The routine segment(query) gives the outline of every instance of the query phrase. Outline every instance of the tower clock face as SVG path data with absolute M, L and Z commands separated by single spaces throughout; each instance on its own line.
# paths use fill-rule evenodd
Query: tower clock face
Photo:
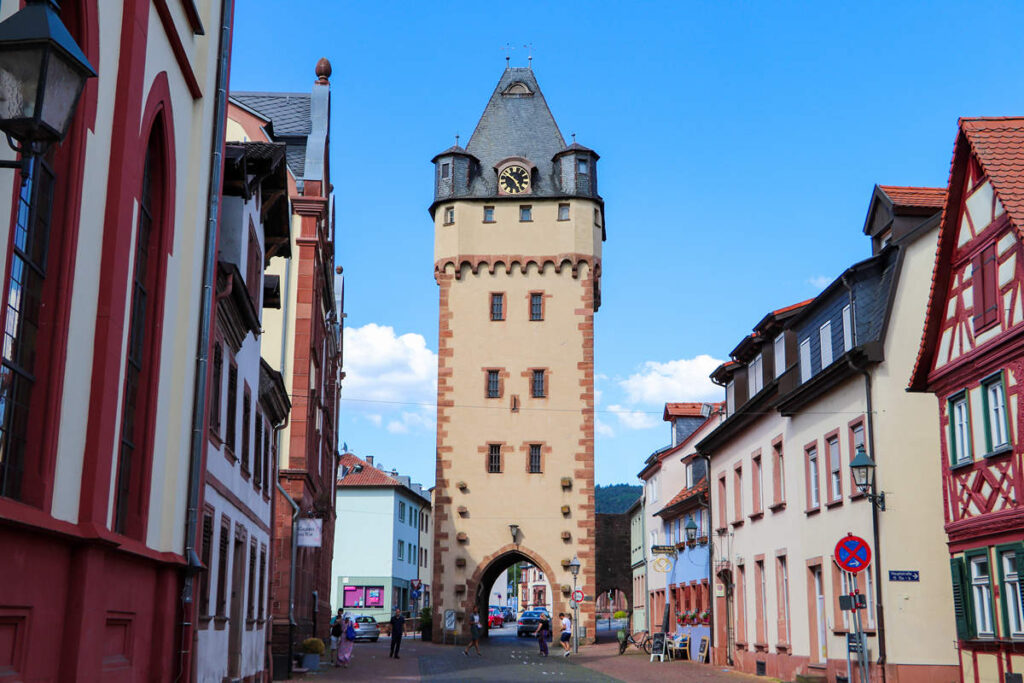
M 502 170 L 498 179 L 499 188 L 508 194 L 518 194 L 528 191 L 530 184 L 530 174 L 528 170 L 518 165 L 511 165 Z

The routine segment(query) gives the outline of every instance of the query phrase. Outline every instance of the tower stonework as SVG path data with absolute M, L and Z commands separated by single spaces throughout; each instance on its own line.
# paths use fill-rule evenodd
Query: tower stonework
M 506 68 L 466 148 L 454 146 L 434 157 L 435 278 L 439 286 L 439 352 L 433 596 L 439 626 L 446 610 L 455 609 L 460 641 L 468 634 L 471 613 L 479 609 L 484 629 L 491 585 L 516 561 L 530 561 L 544 572 L 554 613 L 569 611 L 570 560 L 577 555 L 581 566 L 576 584 L 591 598 L 580 605 L 580 623 L 590 641 L 594 633 L 595 514 L 594 509 L 594 315 L 600 303 L 601 246 L 604 239 L 604 204 L 597 191 L 597 153 L 576 143 L 566 145 L 530 68 Z

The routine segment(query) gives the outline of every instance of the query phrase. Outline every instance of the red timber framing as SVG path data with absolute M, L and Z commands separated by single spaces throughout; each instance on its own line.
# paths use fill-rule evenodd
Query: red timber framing
M 923 339 L 909 389 L 933 393 L 937 398 L 940 426 L 944 519 L 951 558 L 951 578 L 954 594 L 964 596 L 954 603 L 962 681 L 984 681 L 983 671 L 1014 671 L 1013 656 L 1024 654 L 1024 646 L 1006 633 L 1005 600 L 999 554 L 1001 544 L 1018 543 L 1024 535 L 1022 465 L 1024 461 L 1024 324 L 1021 297 L 1024 286 L 1024 152 L 1024 119 L 999 118 L 995 119 L 961 119 L 954 150 Z M 970 589 L 971 557 L 990 557 L 986 570 L 994 601 L 989 637 L 979 637 L 974 626 L 974 594 Z
M 52 166 L 55 177 L 52 225 L 47 271 L 60 274 L 46 280 L 42 297 L 46 311 L 37 345 L 42 373 L 37 375 L 32 413 L 40 417 L 40 438 L 33 446 L 31 493 L 20 500 L 0 497 L 0 545 L 5 554 L 0 567 L 0 622 L 16 644 L 5 672 L 20 680 L 191 681 L 188 665 L 181 672 L 183 554 L 155 549 L 146 543 L 149 466 L 156 417 L 167 262 L 174 243 L 177 152 L 172 107 L 194 102 L 173 99 L 188 79 L 189 57 L 179 69 L 147 77 L 147 60 L 152 0 L 125 0 L 112 9 L 98 0 L 63 0 L 60 17 L 101 77 L 87 82 L 67 139 L 55 148 Z M 155 250 L 149 254 L 155 273 L 147 315 L 146 363 L 152 375 L 140 385 L 141 432 L 147 441 L 140 453 L 139 497 L 132 504 L 138 515 L 122 535 L 111 530 L 117 445 L 121 434 L 125 344 L 129 319 L 138 203 L 150 135 L 158 136 L 162 169 L 156 176 L 162 201 L 154 217 Z M 100 190 L 102 241 L 88 249 L 99 260 L 95 315 L 86 420 L 77 520 L 70 522 L 52 516 L 58 440 L 61 432 L 65 369 L 69 362 L 69 329 L 85 184 L 89 177 Z M 121 43 L 110 50 L 100 51 L 100 10 L 121 11 L 120 33 L 103 33 L 103 40 Z M 97 133 L 98 87 L 102 81 L 114 93 L 110 116 Z M 172 11 L 201 26 L 192 0 L 174 0 Z M 110 134 L 109 148 L 88 155 L 100 172 L 86 167 L 87 145 Z M 219 32 L 211 37 L 210 55 L 217 54 Z M 4 255 L 6 276 L 11 275 L 11 249 Z M 0 312 L 7 310 L 6 279 Z M 12 180 L 12 197 L 18 197 L 18 182 Z

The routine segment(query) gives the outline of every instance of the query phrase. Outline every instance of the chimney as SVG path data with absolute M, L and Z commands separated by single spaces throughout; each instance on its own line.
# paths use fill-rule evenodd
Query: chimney
M 369 455 L 365 457 L 365 461 L 370 465 L 372 466 L 374 463 L 374 457 L 373 455 Z

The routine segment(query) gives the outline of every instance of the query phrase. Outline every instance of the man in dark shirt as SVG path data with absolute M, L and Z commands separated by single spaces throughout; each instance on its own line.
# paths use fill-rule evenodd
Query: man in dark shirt
M 389 657 L 400 658 L 399 653 L 402 638 L 404 631 L 405 618 L 400 609 L 396 607 L 390 620 L 391 632 L 391 643 Z

